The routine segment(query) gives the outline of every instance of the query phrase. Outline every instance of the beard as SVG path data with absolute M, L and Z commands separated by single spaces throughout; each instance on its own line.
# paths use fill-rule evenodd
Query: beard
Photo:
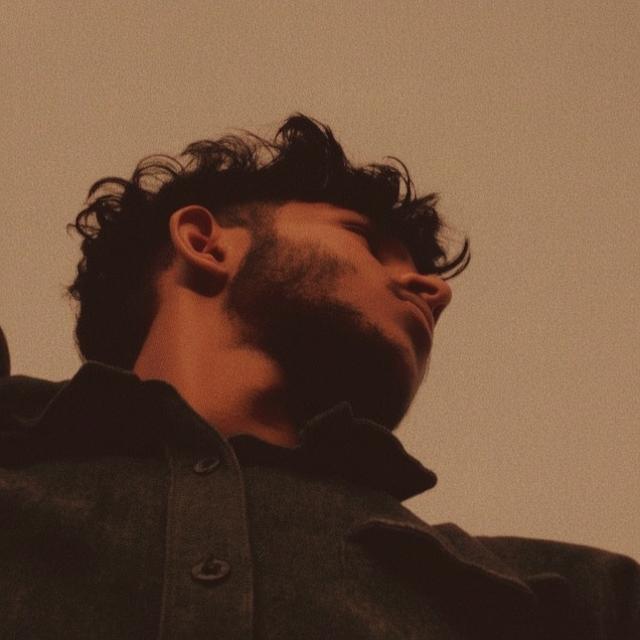
M 296 243 L 282 239 L 272 228 L 254 232 L 253 244 L 229 288 L 224 310 L 241 328 L 240 344 L 260 350 L 277 362 L 283 374 L 286 410 L 299 431 L 308 420 L 343 401 L 349 402 L 356 417 L 369 419 L 393 431 L 406 413 L 415 393 L 413 378 L 415 374 L 402 350 L 358 309 L 331 295 L 340 287 L 340 276 L 354 271 L 354 266 L 311 243 Z

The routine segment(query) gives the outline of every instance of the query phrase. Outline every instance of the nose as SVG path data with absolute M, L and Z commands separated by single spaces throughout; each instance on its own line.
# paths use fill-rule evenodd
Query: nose
M 410 292 L 419 295 L 429 306 L 436 322 L 441 314 L 451 301 L 452 297 L 452 290 L 448 283 L 440 277 L 434 274 L 421 274 L 413 272 L 401 278 L 401 285 Z

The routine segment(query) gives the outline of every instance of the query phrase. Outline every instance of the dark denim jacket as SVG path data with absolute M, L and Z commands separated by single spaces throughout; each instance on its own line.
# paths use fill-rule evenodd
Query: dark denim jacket
M 375 423 L 354 417 L 348 402 L 341 403 L 305 424 L 300 448 L 286 450 L 245 434 L 225 439 L 197 415 L 172 386 L 159 380 L 143 382 L 131 372 L 88 361 L 70 381 L 54 382 L 19 375 L 0 380 L 0 637 L 43 640 L 49 638 L 88 639 L 347 639 L 354 640 L 500 638 L 639 640 L 640 636 L 640 566 L 629 557 L 585 546 L 513 537 L 472 537 L 453 524 L 427 525 L 400 502 L 434 486 L 437 477 L 406 452 L 396 436 Z

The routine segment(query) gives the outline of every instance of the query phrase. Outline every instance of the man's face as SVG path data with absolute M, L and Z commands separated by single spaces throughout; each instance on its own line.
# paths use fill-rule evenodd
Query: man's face
M 400 296 L 408 291 L 419 297 L 420 286 L 430 287 L 440 312 L 450 300 L 451 291 L 444 281 L 430 276 L 431 286 L 418 274 L 408 251 L 401 242 L 388 236 L 379 238 L 373 248 L 362 234 L 370 224 L 364 215 L 324 203 L 288 202 L 275 213 L 273 233 L 257 234 L 253 245 L 229 287 L 225 310 L 242 327 L 242 343 L 261 350 L 279 362 L 285 377 L 289 410 L 299 426 L 311 417 L 343 400 L 350 402 L 357 417 L 366 417 L 393 430 L 405 414 L 427 370 L 432 338 L 427 321 L 415 305 Z

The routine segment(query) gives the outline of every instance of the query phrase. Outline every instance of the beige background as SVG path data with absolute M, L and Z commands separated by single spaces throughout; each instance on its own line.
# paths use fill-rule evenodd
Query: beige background
M 4 6 L 0 30 L 3 169 L 1 175 L 0 324 L 8 335 L 14 372 L 58 380 L 71 377 L 81 363 L 72 344 L 73 312 L 60 295 L 79 259 L 79 240 L 66 235 L 64 225 L 81 209 L 89 184 L 105 175 L 129 176 L 136 162 L 149 152 L 179 152 L 190 141 L 244 127 L 270 137 L 284 117 L 298 109 L 329 124 L 354 161 L 383 163 L 385 154 L 404 160 L 420 192 L 440 191 L 444 216 L 471 237 L 473 257 L 467 272 L 452 281 L 454 300 L 439 324 L 430 374 L 398 434 L 408 449 L 440 475 L 437 488 L 404 503 L 429 523 L 453 521 L 474 534 L 499 534 L 558 539 L 607 548 L 640 558 L 640 507 L 639 364 L 638 209 L 640 10 L 639 2 L 562 1 L 558 2 L 259 2 L 181 2 L 22 2 Z

